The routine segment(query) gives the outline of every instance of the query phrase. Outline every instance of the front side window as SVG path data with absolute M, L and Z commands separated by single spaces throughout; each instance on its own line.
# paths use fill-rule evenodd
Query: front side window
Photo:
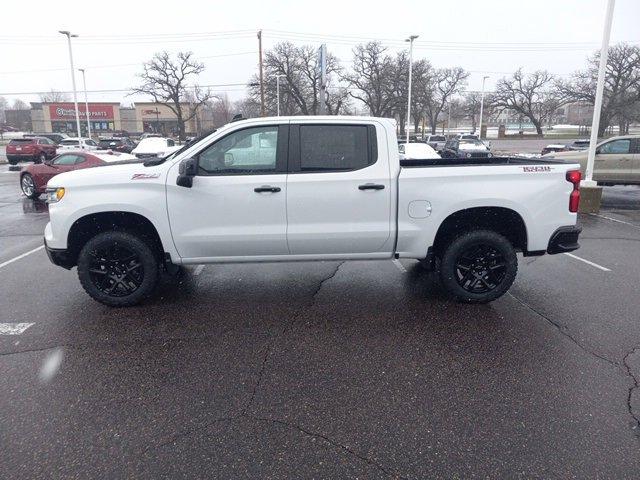
M 631 140 L 627 139 L 623 139 L 619 140 L 616 140 L 606 143 L 599 148 L 599 153 L 604 154 L 627 154 L 630 152 Z
M 62 155 L 58 157 L 53 161 L 54 166 L 55 165 L 74 165 L 76 162 L 78 156 L 76 155 Z
M 96 142 L 92 140 L 86 140 L 85 143 L 86 145 L 93 146 L 97 146 Z
M 364 125 L 300 125 L 300 171 L 340 171 L 355 170 L 367 167 L 371 164 L 368 145 L 368 128 Z
M 256 173 L 267 172 L 276 170 L 278 131 L 278 126 L 249 128 L 232 133 L 217 141 L 199 154 L 199 168 L 207 174 L 226 174 Z

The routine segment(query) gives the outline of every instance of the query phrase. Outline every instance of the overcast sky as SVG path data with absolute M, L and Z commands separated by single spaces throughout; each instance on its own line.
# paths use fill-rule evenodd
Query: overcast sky
M 71 91 L 67 40 L 57 30 L 69 30 L 81 36 L 73 41 L 75 67 L 86 67 L 88 90 L 125 90 L 137 83 L 136 74 L 141 71 L 141 63 L 159 51 L 192 51 L 207 67 L 198 82 L 219 93 L 227 92 L 233 100 L 245 95 L 243 84 L 257 69 L 257 29 L 263 29 L 265 49 L 282 40 L 317 46 L 323 43 L 348 66 L 354 45 L 362 41 L 379 39 L 393 51 L 406 47 L 402 40 L 412 33 L 418 35 L 413 58 L 427 58 L 437 67 L 460 66 L 471 72 L 468 89 L 479 91 L 483 75 L 489 75 L 487 90 L 491 89 L 496 79 L 520 67 L 528 71 L 544 68 L 563 77 L 584 66 L 586 57 L 600 46 L 606 0 L 546 0 L 524 1 L 509 0 L 397 1 L 329 1 L 317 2 L 250 0 L 218 1 L 138 2 L 113 0 L 107 4 L 83 1 L 53 2 L 49 0 L 3 2 L 0 38 L 0 94 L 10 100 L 38 101 L 38 95 L 22 93 L 51 90 Z M 640 0 L 616 0 L 611 42 L 640 43 Z M 89 101 L 133 101 L 137 97 L 127 97 L 125 92 L 89 93 Z

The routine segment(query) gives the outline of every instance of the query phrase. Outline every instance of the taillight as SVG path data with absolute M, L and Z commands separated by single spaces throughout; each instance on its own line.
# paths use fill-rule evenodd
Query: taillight
M 569 211 L 574 213 L 578 212 L 580 197 L 580 192 L 579 188 L 581 179 L 581 174 L 580 170 L 572 170 L 566 172 L 566 180 L 573 184 L 573 189 L 570 195 L 569 207 Z

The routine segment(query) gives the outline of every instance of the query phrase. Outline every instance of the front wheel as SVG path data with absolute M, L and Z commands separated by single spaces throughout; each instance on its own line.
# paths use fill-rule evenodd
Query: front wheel
M 152 293 L 156 286 L 159 274 L 158 261 L 149 245 L 135 235 L 125 232 L 112 231 L 98 234 L 87 242 L 80 252 L 78 259 L 78 274 L 80 282 L 85 290 L 91 297 L 99 302 L 109 306 L 119 307 L 135 305 Z
M 493 231 L 487 230 L 476 230 L 461 235 L 454 239 L 446 249 L 441 259 L 440 276 L 442 283 L 446 290 L 458 300 L 469 303 L 486 303 L 494 300 L 506 293 L 515 279 L 517 272 L 517 257 L 513 245 L 503 236 Z

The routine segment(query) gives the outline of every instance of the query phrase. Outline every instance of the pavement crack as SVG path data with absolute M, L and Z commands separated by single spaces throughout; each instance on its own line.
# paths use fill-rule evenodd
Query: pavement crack
M 586 346 L 569 333 L 566 327 L 536 309 L 510 292 L 507 293 L 510 296 L 526 308 L 545 320 L 557 329 L 559 333 L 566 337 L 583 351 L 592 356 L 604 361 L 613 366 L 619 368 L 622 366 L 617 362 L 597 353 Z
M 246 417 L 260 422 L 273 423 L 295 429 L 307 436 L 322 440 L 334 447 L 342 450 L 348 454 L 376 468 L 391 478 L 405 478 L 397 474 L 392 472 L 386 467 L 370 457 L 360 454 L 348 446 L 320 433 L 313 432 L 299 425 L 281 420 L 261 417 L 248 416 Z
M 635 347 L 624 356 L 623 360 L 623 364 L 626 370 L 627 375 L 632 379 L 633 383 L 631 387 L 629 388 L 626 401 L 629 413 L 636 423 L 634 429 L 638 430 L 635 434 L 640 437 L 640 417 L 634 411 L 632 404 L 632 400 L 633 392 L 640 386 L 638 377 L 634 374 L 631 366 L 628 361 L 629 357 L 640 351 L 640 347 Z
M 320 281 L 312 296 L 312 300 L 311 304 L 312 306 L 315 302 L 317 296 L 326 282 L 327 282 L 334 278 L 337 274 L 339 270 L 346 261 L 343 261 L 338 264 L 333 272 L 327 277 Z

